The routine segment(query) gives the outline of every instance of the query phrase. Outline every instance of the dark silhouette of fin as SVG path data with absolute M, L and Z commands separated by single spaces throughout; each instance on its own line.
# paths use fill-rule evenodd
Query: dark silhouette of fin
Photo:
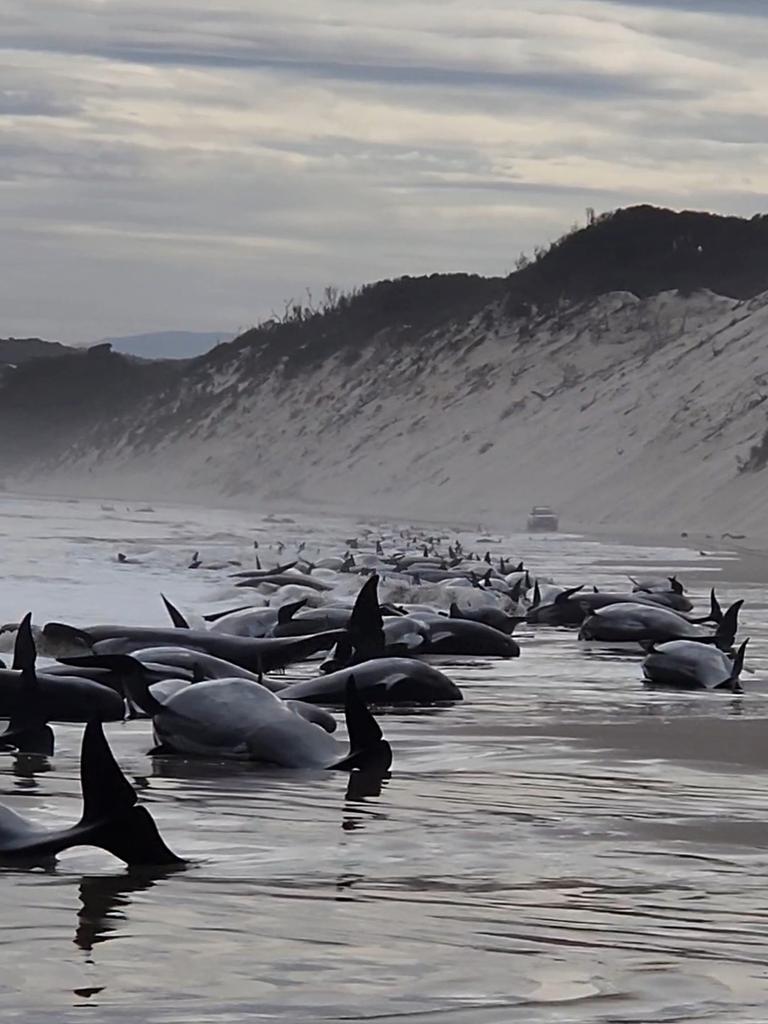
M 681 595 L 685 593 L 685 589 L 676 576 L 668 577 L 670 583 L 671 589 L 674 593 Z
M 522 578 L 516 581 L 509 594 L 510 599 L 514 601 L 515 603 L 519 603 L 521 597 L 523 586 L 523 580 Z
M 533 602 L 532 603 L 531 608 L 535 608 L 539 606 L 541 602 L 541 593 L 539 584 L 537 580 L 534 586 Z
M 723 622 L 723 609 L 722 609 L 715 593 L 715 589 L 714 586 L 710 592 L 710 622 L 719 624 Z
M 709 614 L 701 618 L 689 619 L 692 624 L 701 624 L 714 623 L 718 625 L 722 623 L 724 616 L 720 605 L 717 598 L 713 587 L 710 592 L 710 610 Z
M 729 679 L 718 685 L 715 689 L 726 689 L 736 693 L 744 692 L 738 680 L 743 669 L 745 652 L 751 638 L 746 638 L 740 646 L 733 660 L 733 665 Z
M 584 584 L 565 590 L 556 596 L 553 604 L 562 604 L 567 602 L 569 598 L 583 590 Z
M 345 716 L 349 738 L 350 751 L 347 757 L 329 767 L 338 770 L 358 770 L 386 772 L 392 763 L 392 754 L 390 745 L 384 738 L 378 723 L 358 693 L 354 675 L 350 674 L 346 684 L 345 697 Z
M 347 628 L 349 638 L 355 650 L 356 660 L 363 661 L 384 656 L 385 640 L 383 629 L 383 620 L 379 606 L 377 589 L 380 577 L 376 574 L 372 574 L 360 590 L 354 605 Z
M 289 623 L 293 617 L 307 602 L 307 597 L 298 601 L 282 606 L 278 611 L 278 617 L 277 621 L 279 625 L 283 625 Z
M 188 622 L 181 612 L 161 593 L 161 596 L 172 623 L 175 628 L 184 629 L 189 629 L 190 627 Z
M 90 721 L 85 729 L 81 751 L 81 781 L 83 797 L 83 812 L 80 820 L 71 832 L 84 831 L 90 832 L 88 844 L 103 848 L 131 866 L 183 863 L 164 843 L 150 814 L 144 807 L 137 806 L 137 797 L 135 791 L 120 769 L 107 742 L 100 721 Z
M 729 651 L 732 647 L 735 640 L 738 628 L 738 618 L 739 612 L 743 604 L 743 600 L 739 600 L 730 606 L 725 613 L 712 640 L 719 649 L 723 651 Z
M 122 860 L 131 867 L 138 866 L 182 865 L 184 861 L 173 853 L 162 840 L 152 817 L 146 808 L 137 805 L 136 793 L 119 768 L 106 741 L 100 721 L 93 720 L 86 726 L 81 747 L 80 772 L 83 801 L 83 811 L 79 821 L 71 828 L 47 832 L 26 826 L 21 832 L 4 834 L 0 843 L 0 860 L 40 863 L 71 847 L 87 845 L 102 848 Z
M 214 622 L 230 614 L 251 609 L 253 605 L 247 605 L 214 613 L 210 613 L 202 616 L 205 621 L 210 622 Z
M 31 629 L 31 612 L 25 615 L 18 627 L 14 648 L 14 654 L 12 668 L 34 676 L 37 652 Z
M 354 649 L 349 637 L 344 637 L 339 639 L 330 658 L 323 662 L 320 666 L 320 672 L 323 674 L 329 674 L 350 665 L 354 657 Z
M 18 627 L 14 650 L 13 668 L 21 671 L 21 683 L 17 701 L 5 731 L 0 736 L 0 749 L 16 748 L 19 752 L 49 756 L 54 752 L 54 734 L 48 723 L 35 670 L 36 649 L 31 629 L 31 613 L 26 613 Z
M 108 655 L 96 655 L 85 658 L 71 658 L 59 659 L 62 664 L 107 668 L 119 674 L 124 697 L 131 701 L 150 717 L 166 709 L 151 693 L 149 688 L 155 680 L 139 660 L 129 655 L 118 654 Z
M 450 604 L 449 613 L 449 617 L 455 619 L 464 619 L 465 617 L 455 601 Z

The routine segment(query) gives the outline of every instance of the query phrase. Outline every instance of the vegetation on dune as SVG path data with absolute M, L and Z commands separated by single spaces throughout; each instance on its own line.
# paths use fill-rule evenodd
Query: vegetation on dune
M 674 288 L 685 294 L 704 288 L 733 298 L 748 298 L 768 289 L 768 215 L 745 219 L 638 206 L 589 217 L 586 227 L 574 228 L 547 248 L 536 250 L 532 259 L 520 257 L 516 271 L 505 278 L 486 278 L 470 274 L 437 274 L 380 281 L 346 293 L 330 287 L 317 299 L 308 293 L 302 301 L 287 301 L 282 311 L 228 343 L 190 361 L 141 363 L 99 346 L 86 352 L 31 339 L 0 341 L 0 428 L 17 443 L 4 447 L 1 470 L 40 453 L 53 458 L 79 442 L 107 449 L 122 438 L 129 445 L 138 431 L 148 449 L 164 416 L 177 431 L 209 414 L 225 419 L 237 413 L 242 388 L 278 369 L 280 379 L 310 370 L 336 354 L 353 364 L 365 346 L 410 348 L 418 352 L 443 344 L 450 328 L 452 338 L 471 328 L 488 331 L 505 318 L 524 318 L 530 331 L 535 330 L 535 316 L 614 291 L 628 291 L 641 298 Z M 768 439 L 764 438 L 743 461 L 742 471 L 762 468 L 768 459 Z M 149 399 L 151 406 L 152 430 L 136 412 Z

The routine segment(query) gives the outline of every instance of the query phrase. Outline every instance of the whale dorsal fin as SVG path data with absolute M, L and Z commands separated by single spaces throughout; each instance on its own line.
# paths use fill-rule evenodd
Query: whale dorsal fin
M 279 625 L 284 625 L 290 622 L 295 614 L 307 603 L 307 598 L 284 605 L 278 611 L 278 618 L 277 620 Z
M 352 611 L 347 629 L 348 636 L 355 650 L 357 660 L 365 660 L 382 656 L 385 646 L 383 627 L 383 620 L 378 600 L 378 591 L 379 575 L 373 572 L 359 592 Z
M 567 602 L 569 598 L 583 590 L 584 584 L 575 587 L 567 589 L 558 594 L 554 601 L 554 604 L 562 604 Z
M 161 593 L 161 597 L 174 627 L 180 629 L 189 629 L 190 627 L 188 622 L 181 612 Z

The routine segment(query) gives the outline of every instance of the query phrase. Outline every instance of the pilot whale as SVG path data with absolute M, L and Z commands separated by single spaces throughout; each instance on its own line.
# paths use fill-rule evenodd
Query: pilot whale
M 170 850 L 161 837 L 152 815 L 145 807 L 138 805 L 136 793 L 118 766 L 106 740 L 101 724 L 95 720 L 87 723 L 82 740 L 80 765 L 83 811 L 78 823 L 68 828 L 48 831 L 28 821 L 5 805 L 0 805 L 0 862 L 38 865 L 48 863 L 60 852 L 78 846 L 93 846 L 106 850 L 132 867 L 142 866 L 183 865 L 184 861 Z
M 345 715 L 349 737 L 349 750 L 345 752 L 329 733 L 300 714 L 293 707 L 259 684 L 239 678 L 203 682 L 181 689 L 160 701 L 153 694 L 138 671 L 125 685 L 129 696 L 151 717 L 159 752 L 262 762 L 287 768 L 360 769 L 387 771 L 391 763 L 391 749 L 375 719 L 359 696 L 353 675 L 347 679 L 345 694 Z
M 394 657 L 386 657 L 355 664 L 353 668 L 343 668 L 318 677 L 290 684 L 279 692 L 283 700 L 294 699 L 324 705 L 336 706 L 344 704 L 347 682 L 353 674 L 357 690 L 368 703 L 379 705 L 426 704 L 461 701 L 463 696 L 459 687 L 435 667 L 414 659 Z
M 124 718 L 124 703 L 122 694 L 94 679 L 55 669 L 39 673 L 35 668 L 36 650 L 31 627 L 31 615 L 27 614 L 19 626 L 15 645 L 13 669 L 0 669 L 0 717 L 10 720 L 14 729 L 24 728 L 27 733 L 25 744 L 33 742 L 29 731 L 39 730 L 50 721 L 83 723 L 95 718 L 104 721 L 118 721 Z M 32 747 L 25 745 L 25 749 L 32 751 Z
M 42 630 L 50 642 L 59 639 L 66 643 L 71 631 L 86 639 L 94 653 L 127 654 L 144 647 L 173 645 L 198 650 L 252 671 L 270 671 L 330 649 L 345 633 L 342 629 L 296 638 L 274 638 L 258 639 L 218 634 L 203 630 L 104 625 L 90 627 L 85 630 L 73 630 L 70 626 L 59 623 L 47 623 Z
M 700 628 L 684 619 L 670 609 L 631 603 L 623 603 L 601 608 L 583 622 L 579 635 L 582 640 L 625 642 L 630 641 L 663 643 L 670 640 L 687 639 L 706 644 L 714 644 L 722 650 L 728 650 L 733 644 L 737 631 L 739 611 L 744 601 L 737 601 L 726 611 L 714 634 L 703 634 Z
M 745 652 L 749 641 L 747 637 L 733 659 L 715 647 L 687 640 L 675 640 L 654 647 L 643 663 L 642 669 L 647 684 L 656 687 L 689 690 L 727 690 L 733 692 L 742 692 L 739 678 L 743 667 Z

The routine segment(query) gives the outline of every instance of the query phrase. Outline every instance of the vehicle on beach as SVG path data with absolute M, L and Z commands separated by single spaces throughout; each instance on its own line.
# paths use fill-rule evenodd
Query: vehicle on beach
M 550 506 L 534 506 L 529 515 L 527 521 L 527 528 L 530 531 L 543 532 L 557 532 L 559 523 L 558 516 Z

